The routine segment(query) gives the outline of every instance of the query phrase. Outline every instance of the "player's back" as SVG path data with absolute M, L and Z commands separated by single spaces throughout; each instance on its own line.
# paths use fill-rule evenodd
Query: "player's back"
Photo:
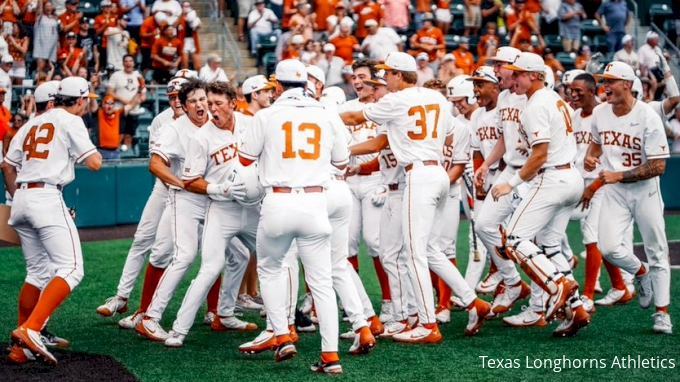
M 515 167 L 520 167 L 526 162 L 526 156 L 522 154 L 522 150 L 517 150 L 518 146 L 524 146 L 520 131 L 521 117 L 522 113 L 525 108 L 527 99 L 525 95 L 518 95 L 507 90 L 503 90 L 498 97 L 496 110 L 498 114 L 499 131 L 503 136 L 504 141 L 506 148 L 503 159 L 506 164 Z
M 576 141 L 573 134 L 572 121 L 573 110 L 566 102 L 562 100 L 556 92 L 544 88 L 535 92 L 528 100 L 521 118 L 523 127 L 527 136 L 528 143 L 532 146 L 538 143 L 549 142 L 548 155 L 547 159 L 543 166 L 545 168 L 563 165 L 573 162 L 576 154 Z
M 18 183 L 31 183 L 42 182 L 53 185 L 66 185 L 74 179 L 74 163 L 80 162 L 97 150 L 90 140 L 87 130 L 81 117 L 71 114 L 62 108 L 50 109 L 43 114 L 31 120 L 19 130 L 14 138 L 6 156 L 10 163 L 17 165 L 21 168 L 16 181 Z

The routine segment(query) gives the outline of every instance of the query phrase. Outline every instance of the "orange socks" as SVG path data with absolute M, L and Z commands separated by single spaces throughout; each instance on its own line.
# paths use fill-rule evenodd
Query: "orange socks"
M 154 293 L 159 282 L 164 272 L 164 269 L 155 267 L 149 263 L 146 270 L 143 287 L 142 294 L 139 311 L 141 312 L 145 312 L 150 304 Z
M 659 313 L 657 312 L 666 313 L 667 315 L 668 311 L 667 306 L 663 306 L 665 307 L 656 307 L 656 312 Z
M 594 295 L 595 287 L 599 270 L 602 262 L 602 255 L 598 248 L 596 243 L 586 244 L 586 252 L 587 254 L 585 270 L 585 284 L 583 292 L 583 295 L 592 300 Z
M 391 300 L 391 293 L 389 287 L 389 283 L 388 278 L 381 263 L 379 258 L 375 257 L 377 258 L 373 258 L 373 261 L 377 277 L 381 288 L 382 296 L 382 300 Z
M 206 299 L 207 303 L 207 312 L 217 312 L 218 303 L 222 278 L 220 275 L 215 282 L 209 291 Z
M 438 306 L 443 307 L 450 310 L 451 304 L 450 299 L 451 301 L 452 292 L 451 288 L 440 278 L 438 278 Z M 457 268 L 457 261 L 454 257 L 454 259 L 450 259 L 451 263 Z
M 637 277 L 644 275 L 646 273 L 646 269 L 644 265 L 645 264 L 641 264 L 640 268 L 636 274 L 634 275 Z
M 339 357 L 337 353 L 338 352 L 322 352 L 321 355 L 321 361 L 324 363 L 338 362 L 339 361 Z
M 359 267 L 358 256 L 356 255 L 354 256 L 348 257 L 348 260 L 351 264 L 355 271 L 358 271 Z
M 71 289 L 67 282 L 61 277 L 54 277 L 47 285 L 39 299 L 38 302 L 30 316 L 23 325 L 25 327 L 32 330 L 40 331 L 47 319 L 71 292 Z
M 602 260 L 608 273 L 610 278 L 611 282 L 613 288 L 619 290 L 624 290 L 626 287 L 624 282 L 619 268 L 609 262 L 605 259 Z
M 41 290 L 34 286 L 28 283 L 24 283 L 19 295 L 18 310 L 18 326 L 20 326 L 26 321 L 33 311 L 37 304 L 40 298 Z

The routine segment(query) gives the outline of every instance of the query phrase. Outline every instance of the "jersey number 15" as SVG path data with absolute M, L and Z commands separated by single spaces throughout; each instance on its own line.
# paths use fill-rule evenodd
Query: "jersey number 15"
M 31 127 L 24 140 L 23 145 L 23 150 L 26 154 L 26 161 L 34 158 L 39 159 L 47 159 L 50 151 L 48 150 L 39 151 L 38 145 L 42 144 L 47 145 L 52 141 L 54 134 L 54 126 L 50 123 L 46 123 L 39 126 L 35 125 Z M 45 135 L 42 134 L 46 131 Z

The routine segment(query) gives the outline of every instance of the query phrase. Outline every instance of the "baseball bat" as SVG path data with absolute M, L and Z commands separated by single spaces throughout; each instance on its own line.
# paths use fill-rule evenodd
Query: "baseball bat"
M 474 207 L 474 193 L 473 182 L 469 171 L 465 171 L 463 174 L 463 180 L 465 183 L 465 187 L 469 206 L 470 210 L 470 222 L 472 230 L 473 244 L 473 262 L 479 262 L 481 261 L 477 244 L 477 236 L 475 230 Z

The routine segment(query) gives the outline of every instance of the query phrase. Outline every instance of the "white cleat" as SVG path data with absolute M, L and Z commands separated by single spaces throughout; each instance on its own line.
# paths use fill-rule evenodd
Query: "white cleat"
M 502 280 L 502 275 L 497 270 L 496 272 L 490 273 L 482 280 L 476 285 L 475 290 L 478 293 L 484 294 L 493 293 Z
M 231 330 L 244 331 L 253 331 L 258 329 L 258 326 L 254 323 L 247 322 L 241 320 L 235 316 L 221 317 L 217 316 L 211 324 L 211 331 L 227 331 Z
M 630 297 L 635 297 L 637 294 L 634 283 L 631 279 L 631 281 L 626 283 L 626 288 L 629 293 L 632 296 Z
M 168 337 L 165 339 L 164 344 L 166 347 L 175 348 L 183 347 L 183 342 L 186 335 L 178 333 L 173 330 L 172 329 L 169 333 Z
M 141 322 L 144 316 L 145 312 L 140 312 L 138 311 L 131 315 L 120 320 L 119 320 L 118 324 L 121 329 L 131 330 L 135 329 L 136 325 Z
M 307 315 L 312 311 L 313 305 L 313 301 L 312 297 L 310 293 L 306 293 L 304 297 L 300 306 L 301 306 L 301 310 L 303 314 Z
M 249 295 L 245 294 L 238 295 L 235 305 L 235 311 L 239 312 L 254 311 L 258 311 L 264 309 L 263 305 L 256 303 Z
M 657 312 L 652 315 L 654 322 L 653 329 L 655 333 L 664 334 L 672 334 L 672 326 L 670 316 L 669 314 L 662 312 Z
M 527 306 L 522 306 L 522 312 L 518 314 L 511 316 L 504 317 L 502 320 L 506 325 L 513 327 L 543 327 L 549 324 L 545 321 L 543 313 L 537 312 Z
M 138 333 L 144 336 L 153 341 L 164 341 L 168 338 L 168 334 L 161 326 L 158 319 L 151 318 L 146 316 L 135 328 Z
M 580 296 L 583 305 L 582 305 L 586 312 L 590 314 L 595 312 L 595 308 L 593 300 L 585 296 Z
M 435 310 L 436 318 L 437 322 L 442 324 L 447 323 L 451 321 L 451 311 L 448 309 L 444 307 L 438 307 L 436 311 Z
M 125 313 L 128 309 L 127 300 L 120 297 L 116 295 L 107 299 L 104 304 L 98 307 L 96 311 L 99 315 L 107 317 L 113 317 L 117 313 Z
M 392 319 L 393 314 L 392 303 L 390 300 L 383 300 L 382 302 L 381 309 L 379 315 L 379 319 L 381 323 L 385 323 Z
M 217 315 L 213 312 L 209 311 L 204 315 L 204 317 L 203 321 L 205 325 L 211 325 L 214 320 L 216 316 Z
M 404 332 L 409 330 L 409 326 L 407 322 L 397 321 L 388 321 L 384 326 L 384 332 L 378 336 L 381 338 L 390 338 L 397 334 Z
M 351 329 L 346 332 L 340 334 L 340 339 L 344 340 L 353 341 L 355 340 L 356 334 L 353 330 L 352 331 Z

